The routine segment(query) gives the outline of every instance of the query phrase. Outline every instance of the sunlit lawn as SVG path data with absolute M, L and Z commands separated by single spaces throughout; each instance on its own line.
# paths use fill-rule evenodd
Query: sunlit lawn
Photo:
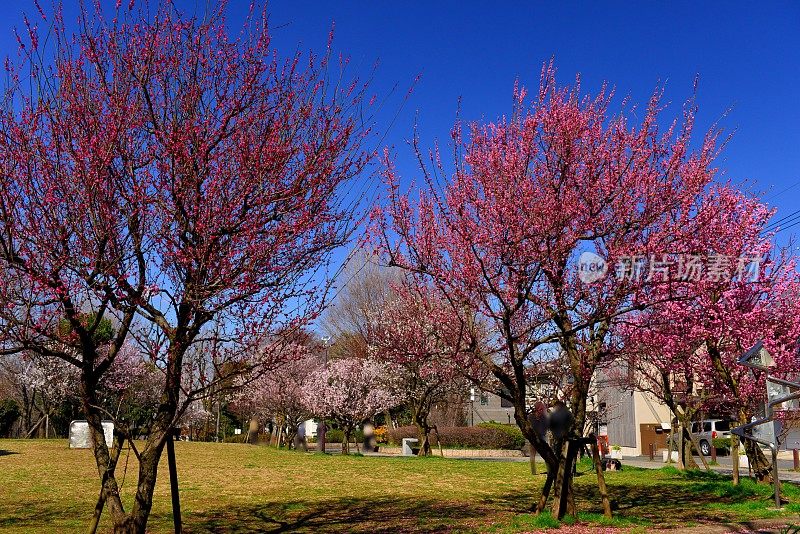
M 533 531 L 556 524 L 549 516 L 534 517 L 526 513 L 544 478 L 531 476 L 528 463 L 493 462 L 440 459 L 323 456 L 239 444 L 179 443 L 176 447 L 185 529 L 189 532 L 463 532 L 506 532 Z M 760 518 L 775 518 L 785 522 L 799 522 L 800 490 L 785 483 L 783 487 L 791 502 L 782 513 L 769 510 L 771 489 L 746 482 L 737 489 L 719 476 L 702 474 L 683 475 L 672 469 L 651 471 L 630 468 L 607 474 L 607 482 L 618 510 L 611 526 L 631 528 L 636 531 L 712 523 L 744 522 Z M 90 450 L 68 450 L 66 440 L 0 440 L 0 532 L 84 532 L 98 492 L 98 481 Z M 602 524 L 595 478 L 588 464 L 581 464 L 576 482 L 580 523 Z M 161 465 L 150 527 L 153 532 L 169 532 L 172 526 L 166 462 Z M 128 504 L 131 500 L 136 478 L 132 456 L 123 489 Z M 125 463 L 124 454 L 118 471 L 121 481 Z M 109 528 L 106 515 L 101 526 Z

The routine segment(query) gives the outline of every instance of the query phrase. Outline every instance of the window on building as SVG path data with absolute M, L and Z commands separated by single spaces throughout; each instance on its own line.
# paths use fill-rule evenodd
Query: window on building
M 480 403 L 483 407 L 484 406 L 489 404 L 489 399 L 487 394 L 483 392 L 481 392 L 480 397 Z

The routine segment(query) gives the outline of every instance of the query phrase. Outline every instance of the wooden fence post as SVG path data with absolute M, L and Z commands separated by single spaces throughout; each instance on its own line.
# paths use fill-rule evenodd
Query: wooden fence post
M 598 449 L 596 438 L 590 445 L 594 464 L 597 476 L 599 490 L 603 506 L 604 514 L 605 518 L 612 519 L 612 514 L 611 507 L 603 472 Z M 651 443 L 651 459 L 653 447 Z

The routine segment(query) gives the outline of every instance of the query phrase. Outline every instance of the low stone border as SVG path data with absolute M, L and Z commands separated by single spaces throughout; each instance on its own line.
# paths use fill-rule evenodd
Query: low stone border
M 524 457 L 523 451 L 519 450 L 493 449 L 450 449 L 446 448 L 442 450 L 444 457 L 451 458 L 492 457 L 490 458 L 507 457 Z M 383 446 L 379 446 L 379 454 L 397 455 L 401 455 L 402 451 L 401 447 Z M 438 447 L 432 447 L 432 455 L 439 456 L 439 451 Z
M 495 449 L 450 449 L 446 448 L 442 450 L 444 458 L 471 458 L 475 457 L 492 458 L 507 458 L 526 457 L 523 451 L 519 450 Z M 399 456 L 402 455 L 402 447 L 379 445 L 378 454 L 393 455 Z M 339 452 L 341 449 L 341 444 L 337 442 L 333 443 L 328 442 L 326 445 L 326 452 Z M 357 448 L 356 443 L 350 443 L 350 450 L 351 454 L 357 452 Z M 432 455 L 436 456 L 440 455 L 438 447 L 432 447 Z M 316 444 L 309 444 L 308 449 L 312 451 L 316 450 Z

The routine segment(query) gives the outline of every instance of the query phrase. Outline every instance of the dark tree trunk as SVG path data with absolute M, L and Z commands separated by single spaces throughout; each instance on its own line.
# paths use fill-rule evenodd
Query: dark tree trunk
M 692 436 L 690 432 L 685 427 L 684 429 L 688 437 L 689 445 L 689 454 L 692 455 L 692 451 L 697 451 L 704 467 L 706 471 L 710 471 L 710 467 L 706 458 L 703 454 L 699 443 L 696 437 Z M 699 468 L 694 460 L 695 459 L 691 455 L 692 461 L 694 464 L 694 468 Z M 713 441 L 710 445 L 713 447 Z
M 117 525 L 122 525 L 126 518 L 119 492 L 119 487 L 115 477 L 116 461 L 123 440 L 117 439 L 114 444 L 120 445 L 110 451 L 105 441 L 105 436 L 102 426 L 102 414 L 98 408 L 98 402 L 94 395 L 95 387 L 91 377 L 82 376 L 81 393 L 84 411 L 88 425 L 91 438 L 92 448 L 101 482 L 101 493 L 94 513 L 97 517 L 97 521 L 104 505 L 108 506 L 112 521 L 117 531 Z
M 389 410 L 385 410 L 383 414 L 384 414 L 384 420 L 388 430 L 394 430 L 395 428 L 394 422 L 391 417 L 391 414 Z
M 124 529 L 118 531 L 131 534 L 145 534 L 147 522 L 151 511 L 153 494 L 157 476 L 158 466 L 164 445 L 163 442 L 154 448 L 142 453 L 140 462 L 139 477 L 134 505 L 129 515 Z M 119 530 L 115 524 L 115 531 Z
M 544 438 L 537 433 L 527 415 L 524 397 L 514 400 L 514 416 L 515 420 L 522 431 L 525 438 L 530 442 L 532 447 L 538 452 L 547 466 L 547 476 L 540 497 L 532 507 L 538 515 L 544 510 L 552 488 L 555 475 L 557 473 L 559 464 L 559 457 Z
M 341 446 L 341 453 L 344 455 L 348 455 L 350 451 L 349 448 L 349 444 L 352 431 L 348 426 L 343 432 L 343 438 Z
M 430 413 L 430 408 L 431 390 L 426 390 L 416 398 L 412 410 L 412 424 L 417 427 L 418 433 L 420 439 L 418 456 L 431 456 L 430 435 L 430 426 L 428 422 L 428 418 Z
M 576 512 L 574 502 L 573 466 L 577 456 L 578 448 L 573 441 L 565 440 L 561 449 L 562 453 L 559 459 L 559 464 L 555 479 L 555 488 L 554 499 L 552 509 L 552 514 L 554 518 L 561 519 L 566 515 L 574 516 Z
M 750 467 L 757 481 L 766 484 L 772 484 L 773 480 L 772 463 L 764 454 L 760 446 L 751 440 L 745 440 L 744 446 Z
M 419 449 L 418 456 L 431 456 L 432 454 L 430 443 L 430 429 L 426 423 L 422 422 L 416 422 L 415 424 L 418 430 L 418 434 L 420 437 L 420 445 Z
M 544 486 L 543 487 L 541 495 L 534 509 L 535 513 L 537 514 L 541 513 L 545 509 L 550 492 L 553 484 L 555 471 L 549 468 L 548 470 Z
M 177 411 L 180 388 L 180 369 L 183 353 L 179 345 L 173 345 L 162 398 L 156 415 L 149 429 L 149 434 L 145 445 L 138 455 L 139 464 L 137 489 L 134 502 L 130 512 L 126 513 L 122 503 L 118 484 L 115 475 L 116 466 L 124 443 L 129 436 L 123 434 L 123 429 L 115 428 L 114 444 L 111 449 L 107 446 L 102 426 L 103 413 L 99 407 L 100 403 L 96 396 L 97 378 L 92 368 L 95 354 L 90 347 L 85 347 L 83 352 L 85 368 L 81 371 L 81 393 L 82 403 L 90 431 L 95 459 L 101 481 L 101 493 L 94 513 L 98 520 L 104 504 L 109 508 L 115 533 L 136 534 L 145 534 L 148 520 L 151 509 L 159 462 L 169 434 L 172 430 L 172 423 Z
M 677 450 L 679 457 L 679 468 L 686 470 L 694 470 L 700 468 L 693 457 L 692 450 L 693 452 L 692 442 L 690 434 L 692 414 L 678 413 L 676 416 L 680 425 L 677 434 Z
M 750 439 L 744 439 L 742 443 L 752 472 L 755 477 L 757 482 L 768 484 L 773 484 L 772 462 L 766 457 L 758 444 Z M 744 411 L 740 409 L 739 418 L 739 424 L 742 425 L 749 423 L 748 418 Z

